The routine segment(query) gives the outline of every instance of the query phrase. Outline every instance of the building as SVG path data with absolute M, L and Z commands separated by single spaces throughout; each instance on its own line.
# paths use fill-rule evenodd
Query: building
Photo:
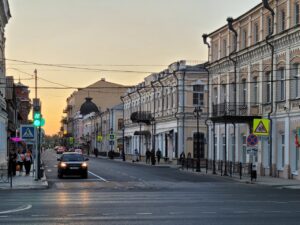
M 0 86 L 0 141 L 0 169 L 7 166 L 7 129 L 6 129 L 8 125 L 7 120 L 7 114 L 5 98 L 5 85 Z M 5 75 L 6 77 L 5 56 L 5 27 L 9 20 L 11 16 L 9 7 L 8 0 L 1 0 L 0 3 L 0 19 L 1 17 L 0 24 L 0 56 L 1 60 L 0 73 L 0 80 L 4 81 L 5 82 L 6 80 Z
M 30 87 L 26 86 L 20 82 L 14 84 L 15 89 L 15 93 L 18 104 L 20 120 L 21 125 L 22 124 L 26 124 L 29 122 L 28 119 L 29 114 L 31 110 L 31 100 L 29 96 L 30 92 L 29 88 Z
M 193 158 L 197 158 L 197 153 L 196 149 L 197 143 L 197 137 L 196 120 L 194 114 L 195 107 L 202 107 L 202 118 L 199 125 L 200 129 L 201 148 L 200 154 L 201 158 L 205 158 L 206 153 L 204 145 L 206 130 L 205 120 L 207 117 L 207 107 L 206 103 L 207 95 L 207 74 L 204 65 L 190 65 L 185 61 L 181 61 L 172 64 L 165 70 L 159 73 L 152 74 L 146 77 L 143 82 L 130 89 L 123 95 L 122 100 L 124 104 L 124 133 L 125 151 L 126 155 L 130 157 L 136 148 L 143 158 L 147 149 L 161 150 L 162 154 L 166 161 L 172 161 L 178 158 L 183 151 L 186 156 L 189 152 Z
M 78 117 L 78 113 L 80 110 L 81 105 L 85 102 L 85 97 L 91 97 L 96 105 L 100 112 L 117 104 L 121 103 L 120 97 L 127 89 L 127 88 L 119 84 L 108 82 L 103 78 L 101 80 L 85 88 L 79 90 L 73 93 L 67 100 L 67 107 L 63 110 L 66 115 L 62 120 L 62 124 L 63 130 L 65 136 L 73 137 L 75 130 L 75 125 L 74 121 L 75 117 Z
M 300 79 L 299 75 L 300 51 L 300 14 L 299 0 L 272 0 L 259 4 L 235 19 L 227 18 L 228 24 L 208 34 L 210 41 L 209 61 L 210 83 L 210 115 L 211 125 L 209 130 L 210 136 L 209 160 L 223 163 L 225 172 L 230 169 L 228 165 L 233 165 L 237 163 L 258 163 L 258 174 L 299 179 L 299 148 L 295 143 L 296 130 L 300 125 Z M 253 132 L 253 118 L 269 118 L 271 122 L 270 137 L 259 137 L 257 151 L 247 151 L 247 136 Z

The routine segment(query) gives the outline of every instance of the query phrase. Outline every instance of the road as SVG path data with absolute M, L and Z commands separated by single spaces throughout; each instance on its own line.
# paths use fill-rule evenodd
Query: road
M 0 207 L 0 224 L 81 224 L 85 225 L 94 224 L 108 225 L 119 224 L 133 225 L 138 224 L 180 225 L 184 224 L 237 225 L 255 225 L 270 224 L 274 225 L 299 224 L 300 214 L 299 204 L 300 200 L 300 190 L 288 190 L 248 184 L 243 184 L 217 176 L 200 175 L 184 172 L 171 168 L 147 166 L 104 159 L 89 158 L 89 179 L 83 179 L 73 177 L 58 179 L 56 172 L 56 154 L 52 151 L 47 151 L 43 158 L 46 164 L 46 171 L 50 186 L 48 190 L 6 191 L 0 191 L 1 202 Z

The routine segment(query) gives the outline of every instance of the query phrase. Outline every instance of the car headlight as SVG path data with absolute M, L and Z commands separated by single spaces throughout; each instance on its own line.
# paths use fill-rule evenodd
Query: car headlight
M 60 167 L 64 168 L 68 165 L 66 163 L 62 162 L 60 165 Z
M 86 162 L 84 162 L 83 164 L 82 162 L 82 167 L 87 167 L 88 166 Z

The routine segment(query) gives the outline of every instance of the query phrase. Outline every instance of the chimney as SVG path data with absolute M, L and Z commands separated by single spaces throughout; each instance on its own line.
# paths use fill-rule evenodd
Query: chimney
M 100 80 L 105 82 L 106 81 L 105 78 L 100 78 L 102 79 Z

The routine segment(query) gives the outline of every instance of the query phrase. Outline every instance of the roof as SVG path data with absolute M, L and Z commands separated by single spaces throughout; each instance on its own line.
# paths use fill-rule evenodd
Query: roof
M 89 114 L 93 112 L 99 112 L 99 110 L 95 103 L 92 102 L 92 98 L 88 97 L 87 97 L 85 102 L 81 105 L 80 110 L 80 114 L 84 116 Z

